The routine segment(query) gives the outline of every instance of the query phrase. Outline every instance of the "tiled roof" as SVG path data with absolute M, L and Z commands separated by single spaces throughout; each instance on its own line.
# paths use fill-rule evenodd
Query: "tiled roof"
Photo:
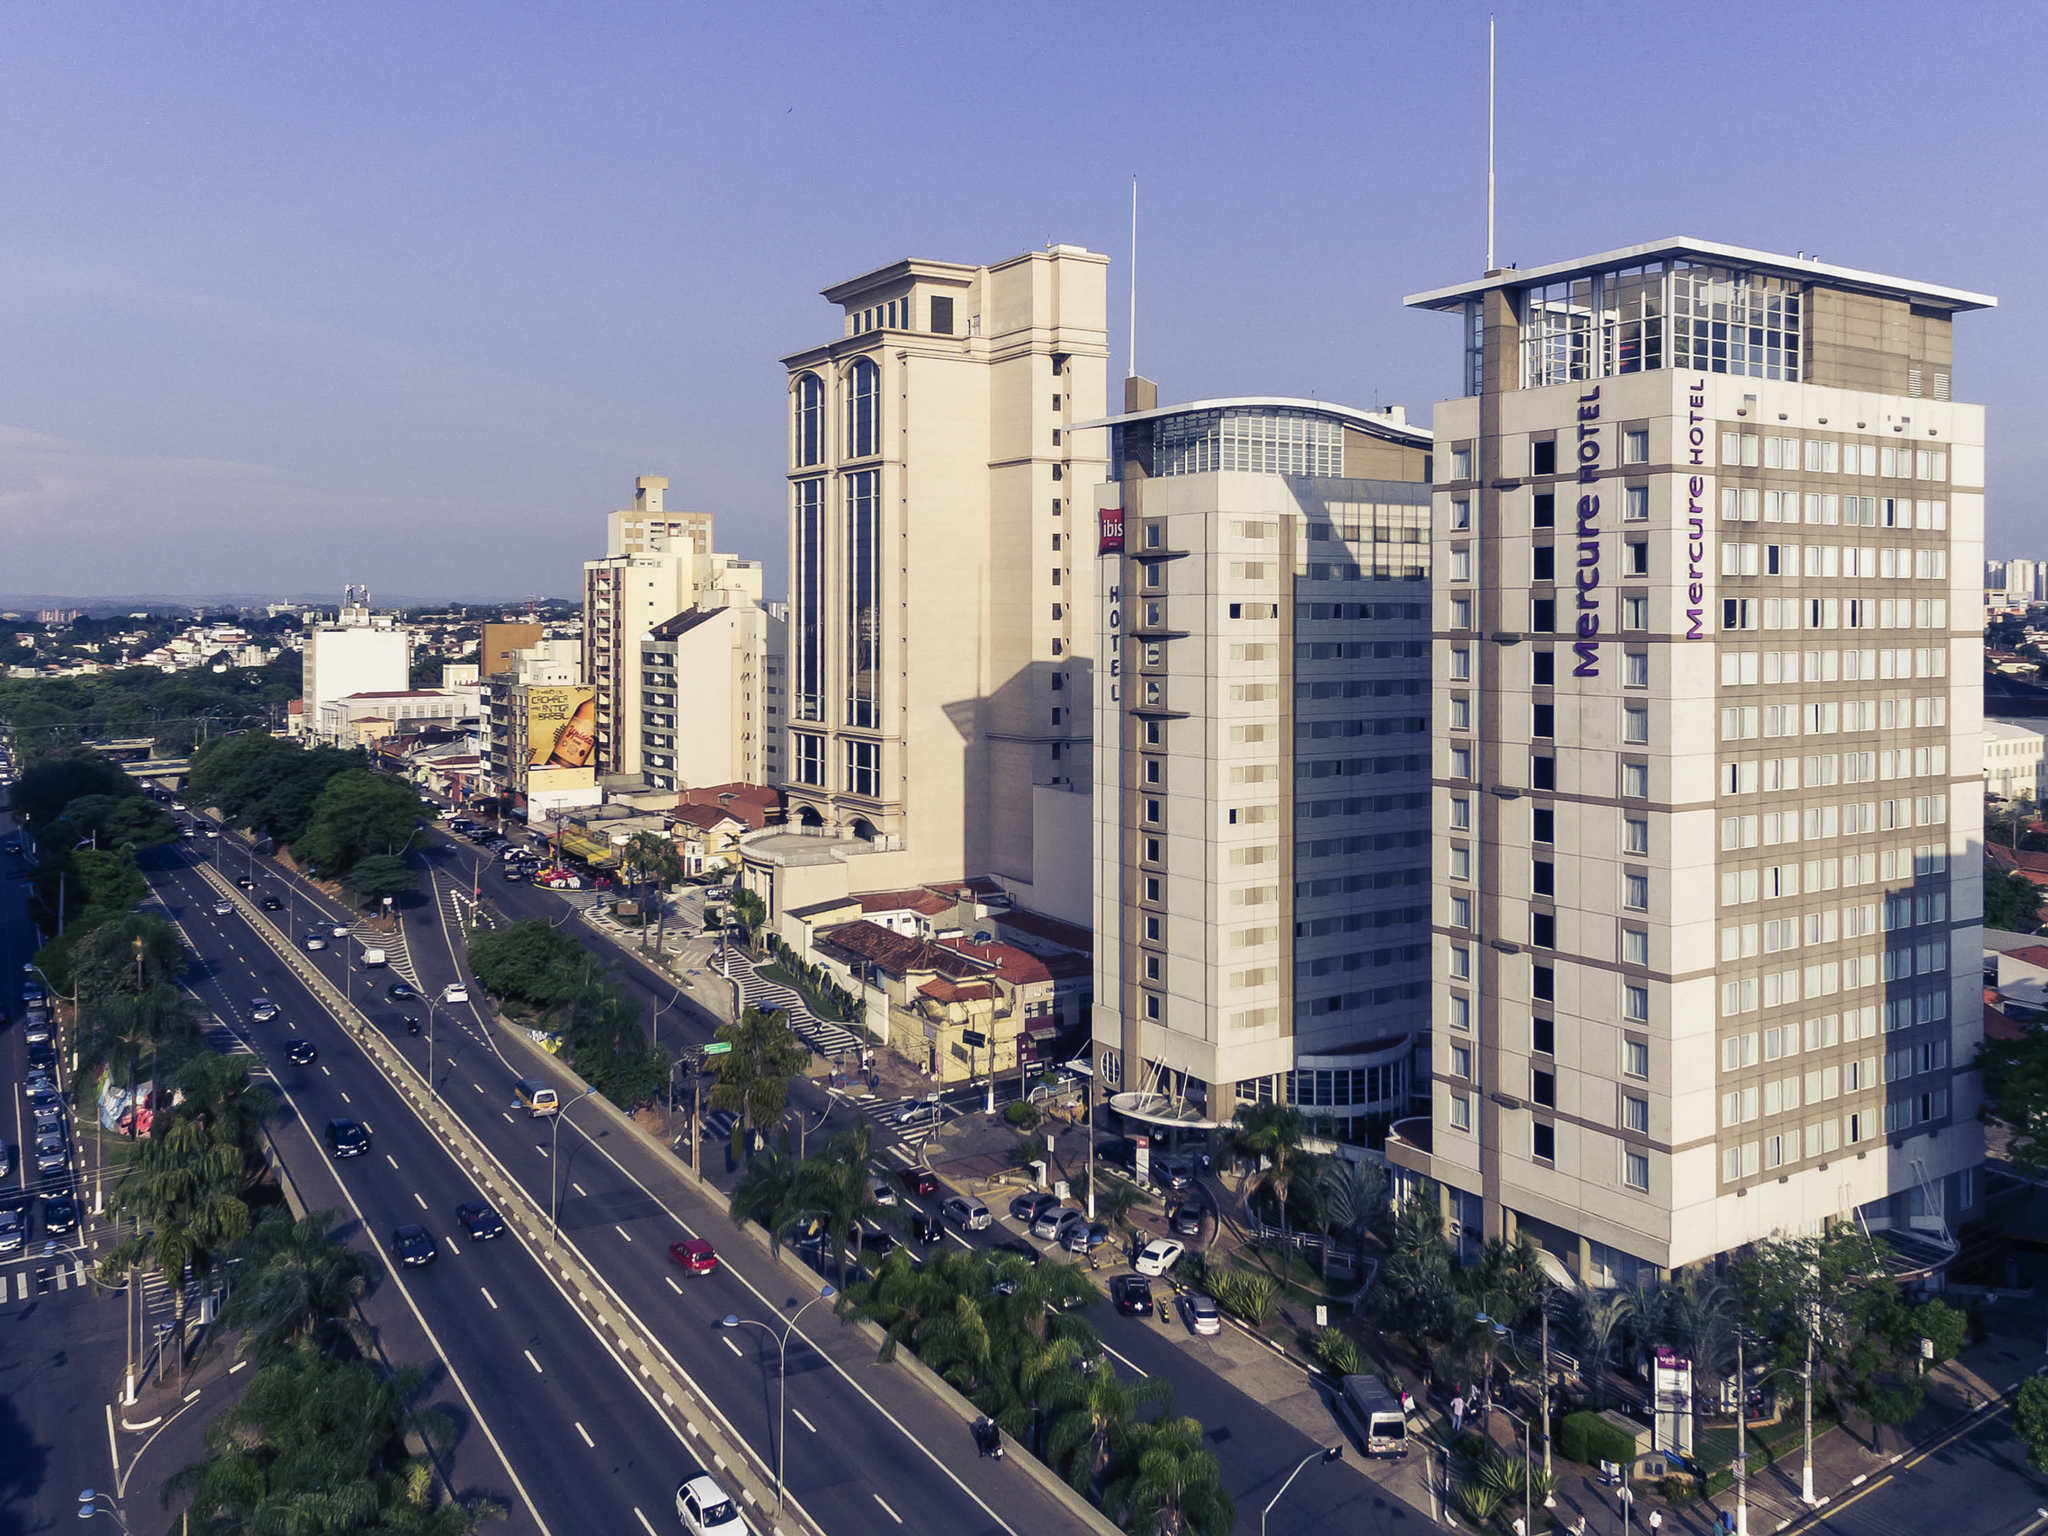
M 1015 946 L 1002 943 L 977 943 L 963 939 L 940 940 L 941 945 L 993 967 L 1002 978 L 1013 985 L 1025 985 L 1053 980 L 1052 973 L 1041 958 Z
M 2037 968 L 2048 970 L 2048 946 L 2038 945 L 2031 945 L 2023 948 L 2003 952 L 2006 956 Z
M 688 824 L 704 831 L 708 831 L 724 823 L 745 824 L 743 819 L 724 809 L 698 804 L 686 803 L 678 806 L 670 815 L 672 821 Z
M 994 985 L 986 980 L 958 981 L 945 977 L 936 977 L 918 988 L 919 994 L 943 1003 L 985 1000 L 995 995 Z
M 814 941 L 829 953 L 867 962 L 890 974 L 900 976 L 921 970 L 961 978 L 985 974 L 985 968 L 949 949 L 912 936 L 899 934 L 877 923 L 862 919 L 823 930 Z
M 910 910 L 929 916 L 935 916 L 952 910 L 956 903 L 922 886 L 909 889 L 855 893 L 853 899 L 858 902 L 863 912 Z
M 2018 1040 L 2024 1038 L 2026 1032 L 2025 1028 L 2000 1009 L 1987 1002 L 1984 1006 L 1984 1037 L 1989 1040 Z
M 1090 929 L 1027 910 L 1016 910 L 1009 912 L 992 914 L 992 919 L 997 926 L 1012 929 L 1084 954 L 1093 953 L 1093 935 Z

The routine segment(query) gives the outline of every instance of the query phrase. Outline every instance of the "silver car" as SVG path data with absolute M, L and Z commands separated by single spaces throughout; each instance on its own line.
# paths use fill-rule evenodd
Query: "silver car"
M 0 1253 L 18 1251 L 23 1247 L 25 1228 L 24 1217 L 19 1209 L 0 1209 Z
M 1181 1306 L 1184 1319 L 1191 1333 L 1202 1336 L 1213 1336 L 1220 1333 L 1220 1315 L 1216 1302 L 1205 1294 L 1190 1294 L 1182 1298 Z

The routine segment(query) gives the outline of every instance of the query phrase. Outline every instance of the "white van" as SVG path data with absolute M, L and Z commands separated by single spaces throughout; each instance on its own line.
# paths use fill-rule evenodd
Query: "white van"
M 386 951 L 380 947 L 366 947 L 363 952 L 362 962 L 365 967 L 384 967 L 387 963 Z
M 1368 1456 L 1405 1458 L 1408 1448 L 1406 1416 L 1401 1403 L 1378 1376 L 1361 1374 L 1344 1375 L 1342 1386 L 1345 1403 L 1355 1419 Z

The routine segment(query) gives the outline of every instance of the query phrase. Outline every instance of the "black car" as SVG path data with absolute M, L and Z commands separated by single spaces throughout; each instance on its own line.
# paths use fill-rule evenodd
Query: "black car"
M 1006 1255 L 1020 1258 L 1029 1264 L 1035 1266 L 1041 1261 L 1041 1253 L 1035 1246 L 1021 1240 L 1011 1239 L 991 1244 L 991 1251 L 997 1255 Z
M 68 1234 L 77 1227 L 79 1213 L 76 1199 L 68 1194 L 45 1201 L 43 1208 L 44 1227 L 48 1235 Z
M 27 1064 L 30 1069 L 54 1073 L 56 1062 L 55 1051 L 49 1044 L 41 1044 L 28 1047 L 26 1055 Z
M 240 888 L 244 890 L 253 890 L 255 885 L 254 879 L 245 876 L 236 878 L 235 884 Z
M 312 1043 L 304 1039 L 295 1038 L 286 1041 L 284 1047 L 287 1060 L 296 1065 L 311 1065 L 317 1060 L 317 1052 Z
M 264 910 L 274 912 L 283 909 L 284 903 L 274 896 L 265 896 L 261 901 L 261 905 Z
M 1116 1309 L 1125 1316 L 1148 1316 L 1153 1310 L 1154 1302 L 1149 1280 L 1144 1276 L 1128 1274 L 1115 1276 L 1110 1283 L 1111 1296 Z
M 395 1228 L 392 1238 L 392 1251 L 404 1267 L 422 1267 L 432 1263 L 438 1254 L 431 1234 L 424 1227 L 417 1224 L 406 1224 Z
M 389 999 L 395 1001 L 403 1001 L 413 999 L 419 996 L 417 990 L 407 983 L 402 981 L 395 981 L 387 987 L 386 994 Z
M 371 1148 L 370 1134 L 362 1125 L 352 1119 L 337 1118 L 328 1120 L 327 1138 L 332 1156 L 338 1160 L 367 1154 Z
M 466 1202 L 456 1207 L 456 1214 L 472 1242 L 483 1242 L 502 1236 L 505 1230 L 503 1221 L 489 1205 L 479 1202 Z
M 935 1217 L 921 1212 L 913 1211 L 910 1217 L 910 1231 L 916 1242 L 928 1246 L 939 1242 L 943 1236 L 941 1222 Z

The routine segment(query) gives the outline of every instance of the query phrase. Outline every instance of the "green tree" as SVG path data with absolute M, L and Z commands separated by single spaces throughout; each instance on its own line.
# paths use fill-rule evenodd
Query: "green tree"
M 1625 1299 L 1618 1291 L 1590 1289 L 1582 1286 L 1577 1292 L 1572 1332 L 1580 1354 L 1581 1369 L 1591 1388 L 1595 1412 L 1604 1410 L 1615 1346 L 1625 1327 L 1628 1308 Z
M 1912 1310 L 1911 1331 L 1933 1344 L 1933 1361 L 1938 1364 L 1955 1358 L 1967 1344 L 1969 1331 L 1968 1314 L 1949 1306 L 1938 1298 L 1933 1298 Z
M 332 1211 L 317 1212 L 295 1220 L 285 1210 L 273 1208 L 256 1224 L 241 1246 L 242 1274 L 221 1317 L 226 1326 L 241 1331 L 244 1352 L 262 1366 L 287 1360 L 302 1338 L 327 1353 L 346 1342 L 361 1348 L 368 1344 L 368 1328 L 354 1316 L 355 1303 L 363 1295 L 374 1266 L 368 1256 L 343 1244 L 331 1231 L 340 1215 Z
M 383 778 L 365 769 L 351 768 L 336 774 L 321 788 L 308 829 L 294 846 L 294 853 L 326 876 L 345 880 L 358 863 L 373 854 L 400 855 L 414 835 L 422 811 L 417 796 L 410 788 Z
M 1104 1506 L 1131 1536 L 1229 1536 L 1237 1520 L 1234 1503 L 1223 1489 L 1218 1459 L 1203 1446 L 1201 1426 L 1192 1418 L 1178 1418 L 1140 1427 L 1133 1434 L 1126 1467 L 1105 1492 Z
M 1385 1215 L 1388 1178 L 1378 1165 L 1347 1157 L 1334 1157 L 1324 1162 L 1318 1174 L 1333 1225 L 1343 1232 L 1357 1254 L 1363 1256 L 1368 1240 Z
M 1157 1378 L 1126 1380 L 1107 1368 L 1089 1372 L 1069 1401 L 1054 1415 L 1046 1433 L 1046 1460 L 1074 1489 L 1088 1495 L 1098 1491 L 1116 1450 L 1127 1444 L 1138 1426 L 1140 1414 L 1148 1409 L 1162 1414 L 1171 1410 L 1171 1385 Z
M 417 872 L 400 856 L 388 854 L 372 854 L 363 858 L 351 868 L 344 880 L 347 889 L 361 906 L 376 907 L 384 897 L 395 897 L 413 890 L 417 884 Z
M 2011 932 L 2030 933 L 2040 926 L 2039 908 L 2042 890 L 2017 870 L 2004 870 L 1987 858 L 1984 869 L 1984 922 L 1987 927 Z
M 1293 1182 L 1303 1158 L 1302 1145 L 1308 1131 L 1304 1116 L 1292 1106 L 1275 1102 L 1259 1102 L 1242 1107 L 1231 1139 L 1239 1153 L 1259 1159 L 1260 1167 L 1254 1178 L 1254 1190 L 1271 1195 L 1277 1205 L 1285 1252 L 1292 1252 L 1288 1207 Z
M 839 1259 L 841 1284 L 845 1284 L 851 1267 L 859 1262 L 866 1225 L 878 1225 L 889 1213 L 874 1200 L 871 1168 L 872 1126 L 863 1120 L 855 1129 L 838 1132 L 829 1140 L 823 1153 L 806 1158 L 797 1170 L 790 1193 L 790 1203 L 796 1216 L 813 1216 L 822 1221 Z
M 177 829 L 171 814 L 146 796 L 132 793 L 125 795 L 90 794 L 70 801 L 64 808 L 57 825 L 68 840 L 92 839 L 100 851 L 115 852 L 160 846 L 177 840 Z
M 625 871 L 638 877 L 641 911 L 640 946 L 644 951 L 647 941 L 646 915 L 650 902 L 658 900 L 656 893 L 682 877 L 681 865 L 672 840 L 651 832 L 638 832 L 631 835 L 623 852 L 622 866 Z M 665 902 L 657 908 L 660 922 L 665 923 Z M 656 941 L 658 947 L 661 935 L 658 930 Z
M 545 919 L 531 919 L 500 928 L 472 930 L 468 935 L 467 960 L 476 977 L 494 997 L 542 1015 L 576 994 L 586 983 L 589 954 L 572 937 L 552 927 Z
M 65 807 L 84 797 L 95 796 L 117 799 L 138 796 L 141 790 L 116 763 L 88 749 L 80 748 L 44 757 L 22 771 L 13 787 L 11 803 L 17 819 L 25 821 L 39 834 L 59 819 Z
M 70 951 L 65 981 L 86 1009 L 118 996 L 132 997 L 159 987 L 174 986 L 185 974 L 189 957 L 177 932 L 154 912 L 128 914 L 84 930 Z
M 707 1097 L 713 1107 L 737 1115 L 732 1137 L 732 1153 L 737 1159 L 749 1145 L 749 1133 L 756 1127 L 770 1124 L 787 1109 L 790 1080 L 804 1069 L 809 1054 L 791 1031 L 783 1013 L 747 1007 L 738 1022 L 718 1026 L 714 1037 L 732 1043 L 732 1051 L 716 1058 L 715 1083 Z
M 2048 1473 L 2048 1378 L 2036 1375 L 2027 1378 L 2015 1396 L 2012 1415 L 2014 1427 L 2026 1448 L 2029 1463 L 2039 1472 Z
M 131 1157 L 114 1189 L 115 1210 L 134 1219 L 139 1231 L 110 1250 L 100 1261 L 99 1274 L 111 1283 L 136 1264 L 154 1268 L 173 1292 L 176 1334 L 182 1354 L 187 1307 L 186 1272 L 202 1282 L 231 1247 L 249 1231 L 249 1211 L 241 1196 L 245 1183 L 245 1154 L 224 1131 L 189 1116 L 173 1116 L 166 1132 L 131 1143 Z
M 2007 1133 L 2006 1158 L 2020 1172 L 2036 1178 L 2048 1175 L 2048 1033 L 2029 1029 L 2017 1040 L 1983 1040 L 1977 1058 L 1985 1094 L 1981 1117 Z
M 757 934 L 767 921 L 767 907 L 759 894 L 737 882 L 735 878 L 729 903 L 730 917 L 742 928 L 742 944 L 752 949 Z

